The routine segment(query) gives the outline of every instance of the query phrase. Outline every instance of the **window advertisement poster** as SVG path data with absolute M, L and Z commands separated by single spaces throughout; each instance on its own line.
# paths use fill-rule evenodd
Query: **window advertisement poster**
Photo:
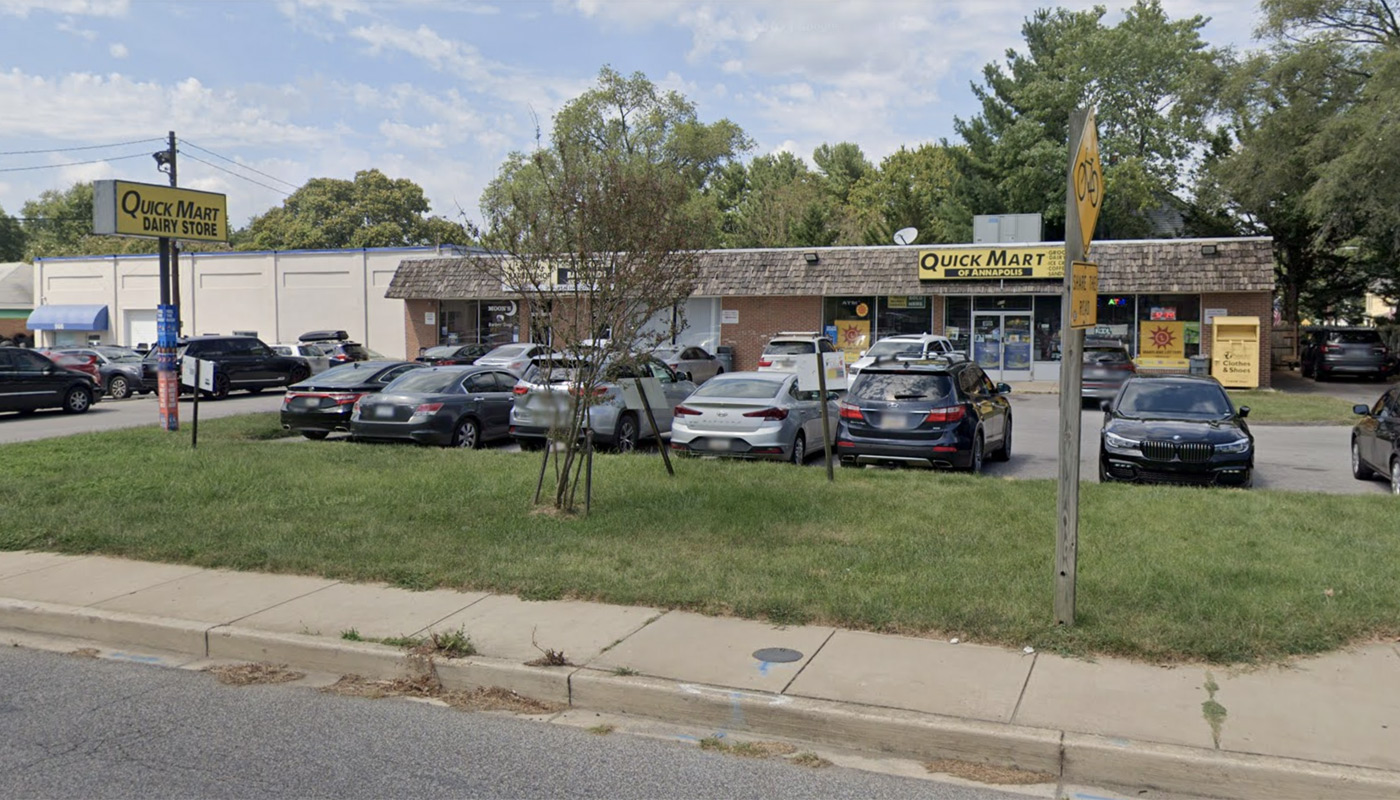
M 870 347 L 870 319 L 849 319 L 836 321 L 837 335 L 835 343 L 837 348 L 844 352 L 844 361 L 848 365 L 860 358 L 863 351 Z
M 1178 368 L 1190 365 L 1185 356 L 1186 334 L 1186 323 L 1177 321 L 1142 321 L 1139 328 L 1139 365 L 1149 367 Z

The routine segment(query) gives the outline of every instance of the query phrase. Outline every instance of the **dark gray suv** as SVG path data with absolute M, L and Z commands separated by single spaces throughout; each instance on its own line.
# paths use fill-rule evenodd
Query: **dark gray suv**
M 307 378 L 311 371 L 304 359 L 278 355 L 257 337 L 210 335 L 180 339 L 177 354 L 214 362 L 216 366 L 213 391 L 206 395 L 214 399 L 224 399 L 231 391 L 244 390 L 254 393 L 270 388 L 284 387 Z M 143 382 L 147 388 L 154 389 L 157 385 L 157 350 L 153 349 L 143 360 Z
M 1384 379 L 1394 374 L 1397 368 L 1397 361 L 1375 328 L 1349 327 L 1319 327 L 1305 329 L 1302 337 L 1301 367 L 1303 376 L 1321 381 L 1340 376 L 1348 376 Z

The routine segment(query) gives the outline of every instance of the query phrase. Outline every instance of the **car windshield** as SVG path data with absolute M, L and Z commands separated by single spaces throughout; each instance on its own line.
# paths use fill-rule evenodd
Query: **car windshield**
M 953 388 L 950 376 L 945 374 L 893 373 L 862 371 L 849 392 L 850 396 L 859 400 L 895 401 L 900 400 L 939 401 L 951 396 Z
M 779 342 L 770 342 L 763 351 L 763 355 L 791 355 L 810 354 L 818 351 L 815 343 L 807 342 L 781 341 Z
M 457 371 L 436 371 L 429 368 L 411 371 L 396 379 L 383 389 L 388 393 L 422 393 L 427 394 L 445 392 L 462 378 L 462 373 Z
M 1210 383 L 1193 383 L 1139 380 L 1129 382 L 1124 388 L 1117 410 L 1122 415 L 1140 418 L 1189 418 L 1216 419 L 1229 416 L 1233 413 L 1231 404 L 1223 389 Z
M 865 354 L 872 357 L 881 356 L 916 355 L 921 355 L 923 347 L 919 341 L 900 341 L 887 339 L 876 343 Z
M 693 393 L 692 397 L 712 397 L 754 399 L 769 399 L 776 397 L 786 380 L 767 380 L 751 377 L 728 378 L 723 376 L 717 376 L 702 385 Z
M 444 357 L 454 355 L 460 346 L 450 345 L 448 346 L 437 346 L 428 348 L 424 353 L 424 356 L 431 357 Z
M 290 346 L 280 345 L 273 345 L 272 350 L 277 354 L 287 356 L 293 355 L 293 351 Z
M 1084 351 L 1083 362 L 1087 364 L 1119 364 L 1126 363 L 1130 360 L 1123 350 L 1115 348 L 1097 348 Z
M 369 381 L 376 373 L 378 369 L 369 369 L 352 364 L 347 364 L 340 366 L 334 367 L 307 381 L 319 387 L 337 387 L 358 385 Z
M 526 353 L 532 345 L 524 344 L 512 344 L 498 347 L 486 354 L 486 358 L 515 358 Z
M 142 356 L 134 351 L 123 348 L 103 347 L 95 350 L 110 361 L 118 363 L 138 363 L 142 360 Z

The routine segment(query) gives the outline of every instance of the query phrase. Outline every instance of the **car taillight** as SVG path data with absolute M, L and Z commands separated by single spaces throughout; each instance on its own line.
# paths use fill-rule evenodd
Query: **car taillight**
M 760 358 L 758 362 L 758 367 L 771 367 L 773 362 L 769 359 Z
M 352 360 L 350 357 L 343 354 L 338 354 L 330 357 L 331 362 L 332 361 L 344 363 Z
M 932 409 L 925 418 L 925 422 L 953 422 L 961 420 L 965 415 L 965 408 L 961 405 L 952 407 Z
M 324 396 L 333 401 L 337 405 L 342 406 L 357 403 L 363 395 L 359 393 L 332 393 Z
M 1110 369 L 1129 371 L 1135 371 L 1134 365 L 1130 362 L 1123 362 L 1109 365 Z
M 674 408 L 674 416 L 683 416 L 700 415 L 704 412 L 682 405 L 679 405 Z
M 513 395 L 525 395 L 529 393 L 529 387 L 522 385 L 517 385 L 512 389 Z
M 839 406 L 839 417 L 844 419 L 861 420 L 865 419 L 859 407 L 842 402 Z
M 780 421 L 785 419 L 788 415 L 788 410 L 783 408 L 772 407 L 764 409 L 744 413 L 743 417 L 760 418 L 771 421 Z
M 439 402 L 435 403 L 424 403 L 417 406 L 414 412 L 414 416 L 421 415 L 425 415 L 435 413 L 443 407 L 443 403 Z

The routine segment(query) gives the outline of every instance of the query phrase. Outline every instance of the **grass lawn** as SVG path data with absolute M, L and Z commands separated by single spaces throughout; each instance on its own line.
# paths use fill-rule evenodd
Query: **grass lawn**
M 1236 406 L 1247 406 L 1251 409 L 1248 421 L 1253 424 L 1324 424 L 1353 425 L 1358 418 L 1352 411 L 1352 403 L 1341 398 L 1322 394 L 1304 394 L 1274 391 L 1248 390 L 1232 390 L 1228 393 Z M 1385 391 L 1385 386 L 1378 386 L 1374 397 L 1378 397 Z
M 390 583 L 417 589 L 445 587 L 689 609 L 790 623 L 821 623 L 868 630 L 944 636 L 1085 655 L 1112 654 L 1164 661 L 1250 662 L 1325 651 L 1355 640 L 1400 633 L 1400 548 L 1393 497 L 1086 484 L 1082 486 L 1077 626 L 1058 630 L 1052 620 L 1055 484 L 911 471 L 840 470 L 833 486 L 819 467 L 681 460 L 671 480 L 655 454 L 596 458 L 594 514 L 565 520 L 529 509 L 539 455 L 402 446 L 274 441 L 276 415 L 253 415 L 203 422 L 199 450 L 190 451 L 188 437 L 146 428 L 0 446 L 11 479 L 0 507 L 0 548 L 120 555 L 132 558 Z

